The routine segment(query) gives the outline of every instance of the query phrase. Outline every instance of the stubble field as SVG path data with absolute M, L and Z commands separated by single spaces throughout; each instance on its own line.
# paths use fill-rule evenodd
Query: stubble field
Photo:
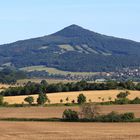
M 123 90 L 103 90 L 99 91 L 99 90 L 97 91 L 85 91 L 69 92 L 65 92 L 55 93 L 47 94 L 48 98 L 50 99 L 51 103 L 60 103 L 61 98 L 63 101 L 63 103 L 67 103 L 66 99 L 68 96 L 70 104 L 72 100 L 75 100 L 76 103 L 77 100 L 77 96 L 82 93 L 86 96 L 87 100 L 88 103 L 89 99 L 93 102 L 102 102 L 102 99 L 104 99 L 104 101 L 108 101 L 111 96 L 111 100 L 114 100 L 115 99 L 117 94 L 118 94 Z M 10 104 L 14 104 L 16 103 L 18 104 L 25 103 L 24 101 L 25 97 L 28 97 L 26 96 L 12 96 L 8 97 L 5 97 L 4 100 Z M 130 99 L 134 99 L 136 97 L 140 97 L 140 91 L 130 91 L 131 94 L 127 97 Z M 35 101 L 36 102 L 38 95 L 31 95 L 34 97 Z
M 71 140 L 140 140 L 140 123 L 91 123 L 59 122 L 16 122 L 0 121 L 0 140 L 8 140 L 6 139 L 15 140 Z M 77 106 L 73 107 L 60 106 L 58 107 L 22 107 L 16 108 L 12 107 L 6 108 L 0 108 L 0 118 L 55 118 L 53 117 L 61 118 L 62 114 L 65 109 L 70 108 L 77 111 L 81 109 Z M 48 96 L 53 103 L 59 103 L 61 99 L 65 100 L 69 96 L 69 102 L 74 99 L 76 100 L 77 96 L 81 93 L 86 94 L 87 100 L 90 99 L 93 101 L 101 101 L 100 97 L 105 99 L 105 101 L 108 100 L 108 97 L 112 97 L 112 101 L 120 91 L 116 90 L 111 90 L 107 91 L 85 91 L 77 92 L 59 93 L 49 94 Z M 110 105 L 108 106 L 100 106 L 100 110 L 101 114 L 105 114 L 112 111 L 116 111 L 120 113 L 125 112 L 134 112 L 136 117 L 140 117 L 140 105 Z M 7 101 L 10 103 L 20 103 L 24 101 L 25 96 L 17 96 L 13 97 L 5 97 L 5 101 Z M 132 99 L 136 97 L 140 97 L 140 91 L 130 91 L 132 95 L 129 95 L 129 98 Z M 38 95 L 33 95 L 36 99 Z
M 14 140 L 139 140 L 140 138 L 140 127 L 139 123 L 80 123 L 52 122 L 0 122 L 0 140 L 9 140 L 7 139 Z

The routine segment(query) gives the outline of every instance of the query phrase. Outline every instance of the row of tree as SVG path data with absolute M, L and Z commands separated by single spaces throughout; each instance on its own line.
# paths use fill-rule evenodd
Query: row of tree
M 37 99 L 37 104 L 39 105 L 43 105 L 47 102 L 50 103 L 50 99 L 48 97 L 45 93 L 40 93 Z M 84 94 L 79 94 L 79 96 L 77 98 L 77 102 L 78 104 L 82 104 L 86 102 L 86 96 L 85 98 Z M 29 96 L 25 98 L 24 101 L 28 103 L 30 105 L 32 105 L 34 102 L 34 97 L 33 96 Z M 66 101 L 68 101 L 69 100 L 67 96 Z M 60 103 L 62 103 L 62 99 L 61 98 Z M 74 101 L 73 103 L 75 103 Z
M 0 83 L 7 84 L 14 84 L 18 81 L 17 80 L 26 78 L 27 77 L 25 72 L 17 70 L 18 69 L 13 69 L 6 67 L 8 68 L 5 68 L 1 70 L 0 71 Z
M 75 82 L 69 83 L 62 83 L 52 84 L 48 84 L 47 81 L 43 80 L 39 83 L 29 82 L 25 85 L 24 86 L 12 87 L 11 87 L 0 93 L 1 94 L 5 96 L 10 96 L 25 95 L 29 95 L 41 93 L 46 93 L 63 92 L 74 91 L 91 90 L 102 90 L 119 89 L 136 90 L 140 90 L 140 83 L 138 83 L 136 84 L 130 81 L 124 82 L 109 81 L 104 83 L 89 83 L 85 81 L 82 81 L 74 83 Z

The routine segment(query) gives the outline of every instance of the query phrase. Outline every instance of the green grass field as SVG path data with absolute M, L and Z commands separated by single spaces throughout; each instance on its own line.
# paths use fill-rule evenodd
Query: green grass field
M 55 74 L 66 75 L 71 74 L 72 76 L 77 75 L 86 76 L 90 76 L 95 75 L 100 73 L 98 72 L 72 72 L 59 70 L 55 68 L 45 67 L 47 66 L 39 65 L 41 66 L 36 66 L 24 67 L 19 70 L 21 70 L 28 71 L 26 72 L 37 71 L 45 71 L 49 73 L 50 74 Z

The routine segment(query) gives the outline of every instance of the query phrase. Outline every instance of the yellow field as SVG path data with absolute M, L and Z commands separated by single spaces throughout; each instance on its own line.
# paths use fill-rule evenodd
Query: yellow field
M 70 92 L 66 92 L 54 93 L 48 94 L 48 98 L 50 99 L 51 103 L 60 103 L 60 99 L 62 99 L 64 104 L 65 102 L 66 104 L 66 100 L 67 96 L 69 98 L 69 102 L 71 102 L 73 100 L 77 101 L 77 96 L 81 93 L 83 93 L 86 97 L 88 102 L 89 100 L 89 99 L 93 102 L 102 102 L 102 99 L 104 99 L 104 101 L 108 101 L 109 99 L 109 97 L 111 97 L 113 101 L 115 99 L 117 94 L 121 92 L 121 90 L 103 90 L 101 91 L 86 91 Z M 13 96 L 11 97 L 5 97 L 4 100 L 10 104 L 19 103 L 19 104 L 24 102 L 24 98 L 28 96 Z M 134 99 L 136 97 L 140 97 L 140 91 L 130 91 L 131 94 L 128 96 L 130 99 Z M 36 100 L 38 96 L 39 95 L 31 95 L 34 97 L 35 101 L 36 101 Z
M 0 122 L 1 129 L 0 130 L 1 135 L 0 136 L 0 140 L 140 140 L 140 124 L 138 123 L 87 123 L 57 122 Z

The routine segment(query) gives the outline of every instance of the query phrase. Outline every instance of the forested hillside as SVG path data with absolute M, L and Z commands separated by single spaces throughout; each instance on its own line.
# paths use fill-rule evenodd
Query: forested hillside
M 0 65 L 6 64 L 8 63 L 18 68 L 25 67 L 25 66 L 44 65 L 48 67 L 54 67 L 62 70 L 73 71 L 88 71 L 86 72 L 93 71 L 113 71 L 120 68 L 125 67 L 140 67 L 140 43 L 129 40 L 112 37 L 96 33 L 85 29 L 79 26 L 75 25 L 70 26 L 65 28 L 64 29 L 53 34 L 37 38 L 20 41 L 15 42 L 10 44 L 0 45 Z

